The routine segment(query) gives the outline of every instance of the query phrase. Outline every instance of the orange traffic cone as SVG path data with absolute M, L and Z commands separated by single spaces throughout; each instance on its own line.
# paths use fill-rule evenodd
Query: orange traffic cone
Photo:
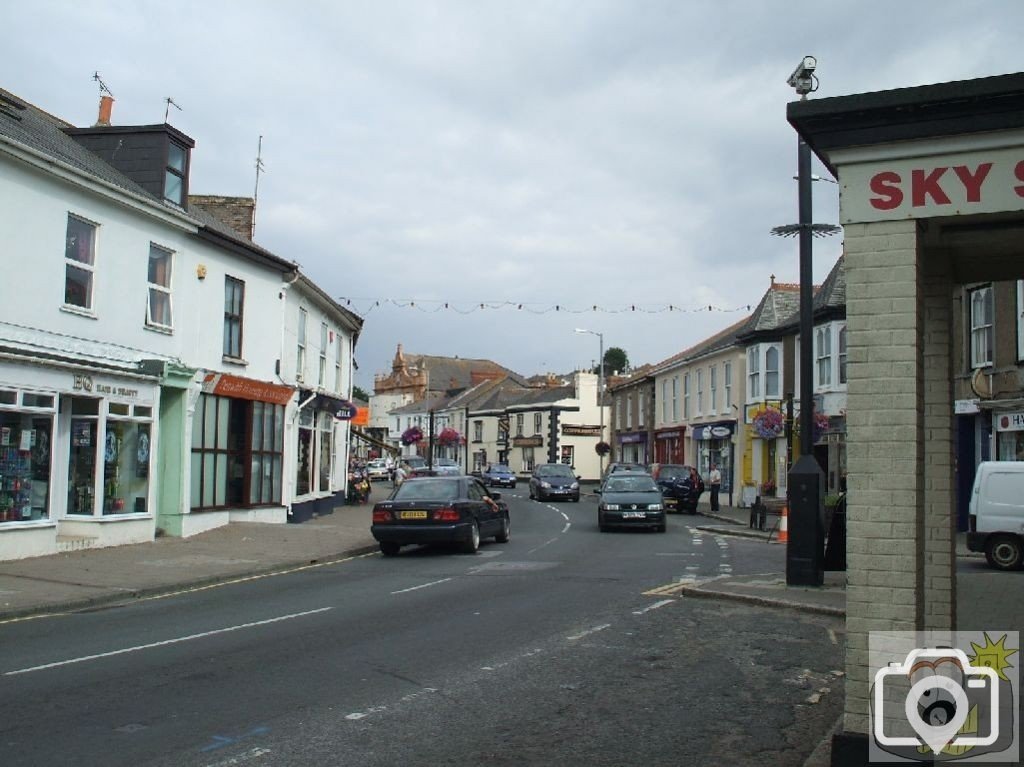
M 783 506 L 779 524 L 779 531 L 778 541 L 781 543 L 788 543 L 788 504 Z

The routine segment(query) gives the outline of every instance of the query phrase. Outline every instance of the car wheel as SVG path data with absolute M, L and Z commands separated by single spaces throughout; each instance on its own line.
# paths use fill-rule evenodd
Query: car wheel
M 574 502 L 578 503 L 580 499 L 579 493 L 572 498 L 573 502 Z
M 996 535 L 990 537 L 987 543 L 985 552 L 987 561 L 991 567 L 1004 571 L 1020 569 L 1024 560 L 1024 547 L 1020 538 L 1010 535 Z
M 664 523 L 662 524 L 656 528 L 658 533 L 665 533 L 667 529 L 667 525 Z
M 530 488 L 528 494 L 529 499 L 532 500 L 535 498 L 534 492 L 532 484 L 531 483 Z
M 478 523 L 474 520 L 471 524 L 469 539 L 464 542 L 463 547 L 464 552 L 472 554 L 478 551 L 480 543 L 480 533 Z
M 498 543 L 507 543 L 510 538 L 510 521 L 508 515 L 502 518 L 501 529 L 499 533 L 495 535 L 495 541 Z
M 392 542 L 380 542 L 380 550 L 384 556 L 394 556 L 399 553 L 401 546 L 400 544 Z
M 509 486 L 513 489 L 517 488 L 516 487 L 516 483 L 514 482 Z

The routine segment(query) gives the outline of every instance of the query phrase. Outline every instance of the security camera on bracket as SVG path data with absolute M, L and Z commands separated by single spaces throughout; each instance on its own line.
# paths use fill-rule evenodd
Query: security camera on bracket
M 803 98 L 813 91 L 817 90 L 817 80 L 813 73 L 816 68 L 816 59 L 812 56 L 805 56 L 786 82 Z

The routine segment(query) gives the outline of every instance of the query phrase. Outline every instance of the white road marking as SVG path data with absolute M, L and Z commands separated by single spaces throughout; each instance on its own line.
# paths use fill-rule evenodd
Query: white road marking
M 639 610 L 633 611 L 633 615 L 641 615 L 645 613 L 665 606 L 673 603 L 676 600 L 666 599 L 654 603 L 646 607 Z
M 134 652 L 203 638 L 216 635 L 269 624 L 329 611 L 333 607 L 325 607 L 317 609 L 229 627 L 151 643 L 133 647 L 61 661 L 54 662 L 17 670 L 5 672 L 3 676 L 8 676 L 32 672 Z
M 345 719 L 352 721 L 357 721 L 374 714 L 385 712 L 389 710 L 389 706 L 385 705 L 371 707 L 359 712 L 353 712 L 345 715 Z M 432 688 L 428 687 L 406 695 L 399 699 L 398 704 L 410 702 L 426 695 L 438 692 L 438 688 Z
M 532 554 L 544 547 L 558 540 L 557 538 L 553 538 L 549 540 L 532 549 L 527 552 L 528 554 Z
M 236 756 L 210 764 L 208 767 L 229 767 L 240 764 L 265 755 L 271 753 L 270 749 L 256 747 L 248 750 Z
M 601 631 L 611 627 L 612 624 L 604 624 L 584 631 L 578 634 L 567 637 L 568 640 L 577 640 L 590 635 Z
M 423 584 L 405 589 L 391 592 L 392 595 L 406 593 L 425 588 L 443 583 L 452 580 L 451 578 L 445 578 L 440 580 Z

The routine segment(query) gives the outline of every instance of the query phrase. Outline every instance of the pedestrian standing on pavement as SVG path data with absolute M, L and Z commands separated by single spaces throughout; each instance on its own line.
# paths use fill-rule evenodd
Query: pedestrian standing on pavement
M 710 487 L 710 503 L 712 512 L 719 512 L 719 494 L 721 486 L 721 473 L 716 464 L 712 464 L 709 477 Z

